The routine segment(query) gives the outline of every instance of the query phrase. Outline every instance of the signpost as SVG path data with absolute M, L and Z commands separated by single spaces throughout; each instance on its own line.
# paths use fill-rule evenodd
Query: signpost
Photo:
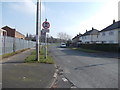
M 50 25 L 50 24 L 51 23 L 47 22 L 47 18 L 44 23 L 43 21 L 42 27 L 43 25 L 42 33 L 44 34 L 45 38 L 45 48 L 44 52 L 45 50 L 44 58 L 47 58 L 47 33 L 49 33 L 50 29 L 49 31 Z

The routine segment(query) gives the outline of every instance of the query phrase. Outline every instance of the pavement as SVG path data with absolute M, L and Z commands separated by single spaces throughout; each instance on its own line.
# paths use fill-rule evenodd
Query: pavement
M 68 48 L 60 48 L 56 46 L 51 46 L 49 49 L 49 51 L 53 57 L 56 63 L 56 65 L 60 67 L 63 72 L 61 79 L 59 81 L 59 77 L 56 86 L 57 87 L 61 88 L 67 86 L 65 87 L 78 88 L 118 88 L 118 63 L 117 54 L 103 53 L 91 53 L 83 52 L 75 50 L 72 50 Z M 73 87 L 67 84 L 68 82 L 66 81 L 68 81 L 73 84 Z M 65 82 L 64 85 L 62 84 L 61 80 Z M 62 79 L 64 75 L 65 79 L 62 80 Z M 65 84 L 66 83 L 66 86 Z
M 2 60 L 4 62 L 0 63 L 2 64 L 2 88 L 51 88 L 50 87 L 54 79 L 53 77 L 55 70 L 54 64 L 50 64 L 34 63 L 24 63 L 25 58 L 31 54 L 31 52 L 35 49 L 30 49 L 28 50 L 23 52 L 10 57 Z M 33 89 L 29 89 L 31 90 Z

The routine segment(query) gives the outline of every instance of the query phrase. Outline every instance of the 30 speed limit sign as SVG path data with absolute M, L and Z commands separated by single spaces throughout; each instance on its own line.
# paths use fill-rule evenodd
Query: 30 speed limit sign
M 46 29 L 50 28 L 50 23 L 46 21 L 45 22 L 44 21 L 42 25 L 44 29 Z

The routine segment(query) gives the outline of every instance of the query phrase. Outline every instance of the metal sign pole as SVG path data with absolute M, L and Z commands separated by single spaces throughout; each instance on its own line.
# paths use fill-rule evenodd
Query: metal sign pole
M 44 57 L 46 60 L 47 56 L 47 41 L 46 32 L 45 34 L 45 45 L 44 50 L 45 54 L 44 52 Z
M 47 32 L 46 34 L 46 59 L 47 57 Z

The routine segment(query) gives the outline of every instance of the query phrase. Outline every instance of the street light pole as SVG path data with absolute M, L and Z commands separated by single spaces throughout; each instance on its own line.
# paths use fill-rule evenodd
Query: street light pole
M 36 20 L 36 60 L 39 61 L 39 40 L 41 27 L 41 1 L 39 0 L 37 0 L 37 7 Z

